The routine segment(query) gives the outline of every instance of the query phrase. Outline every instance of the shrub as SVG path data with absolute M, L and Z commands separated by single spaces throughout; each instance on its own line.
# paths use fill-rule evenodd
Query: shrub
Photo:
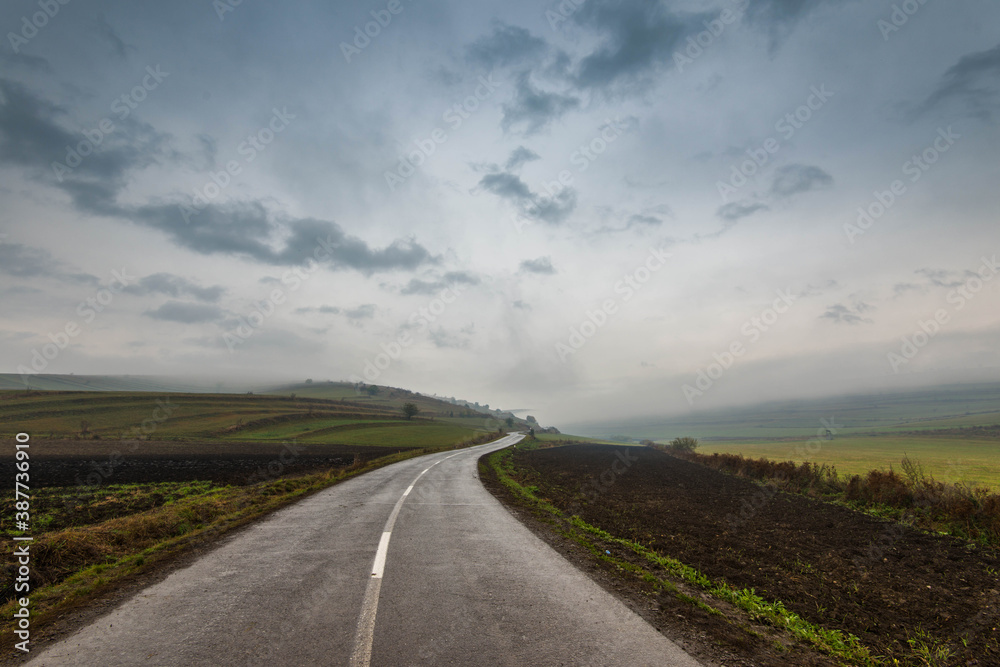
M 678 437 L 671 440 L 669 446 L 671 451 L 679 453 L 694 453 L 698 445 L 698 441 L 696 438 L 686 437 Z

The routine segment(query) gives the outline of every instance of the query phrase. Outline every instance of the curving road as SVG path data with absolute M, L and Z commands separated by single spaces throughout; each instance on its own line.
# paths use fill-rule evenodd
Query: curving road
M 352 665 L 629 665 L 695 666 L 699 664 L 584 575 L 512 517 L 478 481 L 477 459 L 487 452 L 508 446 L 522 437 L 515 434 L 486 445 L 409 460 L 348 480 L 285 509 L 224 541 L 216 550 L 143 591 L 111 613 L 50 647 L 28 665 Z

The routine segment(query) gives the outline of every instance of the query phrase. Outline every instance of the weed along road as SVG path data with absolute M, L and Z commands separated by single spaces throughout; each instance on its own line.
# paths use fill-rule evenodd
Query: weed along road
M 282 510 L 227 539 L 209 553 L 144 590 L 92 624 L 48 647 L 28 665 L 381 665 L 442 664 L 473 665 L 646 665 L 697 666 L 695 661 L 526 529 L 481 485 L 477 472 L 478 457 L 521 439 L 515 433 L 493 443 L 411 459 L 356 477 Z

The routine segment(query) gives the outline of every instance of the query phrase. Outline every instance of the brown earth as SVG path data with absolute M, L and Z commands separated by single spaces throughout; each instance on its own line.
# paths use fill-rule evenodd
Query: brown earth
M 515 467 L 527 470 L 539 496 L 618 537 L 634 540 L 700 570 L 711 579 L 754 590 L 765 599 L 783 602 L 787 608 L 819 626 L 850 632 L 872 649 L 873 655 L 899 658 L 905 664 L 1000 665 L 1000 556 L 996 551 L 882 521 L 840 506 L 774 491 L 647 448 L 579 445 L 515 452 Z M 917 653 L 921 647 L 940 650 L 938 662 L 922 662 Z M 661 615 L 684 613 L 665 607 Z

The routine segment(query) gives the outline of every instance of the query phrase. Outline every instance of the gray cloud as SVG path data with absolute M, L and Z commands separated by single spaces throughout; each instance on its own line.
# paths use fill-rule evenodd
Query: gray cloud
M 923 268 L 915 271 L 915 273 L 924 277 L 929 285 L 934 287 L 949 288 L 956 288 L 964 285 L 969 278 L 977 276 L 976 272 L 968 271 L 962 272 L 938 269 Z
M 371 319 L 375 316 L 377 309 L 376 304 L 363 304 L 353 308 L 349 308 L 345 309 L 338 307 L 326 305 L 315 307 L 303 307 L 295 309 L 294 313 L 313 313 L 342 315 L 351 320 Z
M 515 94 L 513 99 L 502 105 L 503 117 L 501 125 L 505 132 L 520 126 L 525 135 L 531 135 L 540 131 L 569 111 L 579 108 L 581 100 L 571 95 L 542 91 L 531 83 L 531 72 L 525 71 L 519 74 L 515 82 Z
M 176 297 L 187 295 L 204 302 L 218 302 L 220 298 L 225 292 L 225 288 L 221 286 L 203 287 L 185 278 L 168 273 L 161 272 L 144 277 L 135 283 L 124 288 L 124 292 L 140 296 L 159 294 Z
M 120 214 L 163 232 L 177 245 L 203 255 L 226 254 L 238 256 L 273 265 L 298 265 L 323 257 L 326 267 L 333 269 L 354 269 L 364 274 L 403 269 L 412 269 L 440 261 L 413 239 L 400 239 L 381 249 L 371 248 L 362 240 L 348 234 L 335 222 L 312 219 L 296 219 L 279 222 L 259 201 L 222 204 L 210 204 L 186 222 L 177 205 L 145 205 L 132 210 L 121 210 Z M 275 247 L 272 238 L 283 236 L 283 245 Z
M 441 278 L 431 280 L 411 279 L 407 285 L 399 292 L 404 295 L 436 295 L 442 290 L 453 285 L 475 286 L 481 283 L 480 279 L 471 273 L 463 271 L 446 272 Z
M 527 60 L 536 61 L 549 49 L 545 40 L 534 36 L 526 29 L 497 22 L 494 26 L 492 32 L 475 40 L 467 49 L 468 58 L 472 62 L 489 68 L 510 66 Z
M 582 88 L 593 88 L 609 90 L 633 89 L 661 67 L 672 62 L 672 55 L 687 35 L 694 30 L 703 30 L 702 21 L 715 17 L 706 13 L 680 15 L 673 12 L 666 3 L 655 0 L 589 0 L 573 15 L 577 23 L 602 35 L 604 40 L 600 47 L 580 61 L 575 78 L 576 84 Z
M 523 146 L 518 146 L 511 154 L 505 164 L 505 170 L 512 171 L 517 169 L 527 162 L 541 159 L 538 154 Z
M 762 203 L 756 202 L 731 202 L 722 206 L 716 211 L 716 215 L 724 220 L 731 222 L 736 222 L 742 219 L 750 216 L 759 211 L 768 210 L 768 206 Z
M 556 224 L 563 222 L 575 210 L 577 201 L 575 190 L 567 186 L 552 196 L 534 193 L 518 175 L 507 172 L 498 172 L 483 176 L 479 183 L 480 187 L 514 204 L 520 214 L 526 218 Z
M 867 324 L 872 324 L 873 320 L 862 315 L 875 307 L 862 301 L 856 301 L 853 305 L 835 304 L 828 307 L 826 312 L 819 317 L 822 319 L 830 319 L 837 323 L 841 323 L 850 325 Z
M 970 114 L 981 119 L 989 121 L 993 119 L 997 109 L 1000 90 L 1000 44 L 992 49 L 963 56 L 958 62 L 947 70 L 938 86 L 928 97 L 920 108 L 922 112 L 950 102 L 954 102 L 965 106 Z
M 154 310 L 146 311 L 145 315 L 153 319 L 188 324 L 202 323 L 220 320 L 224 316 L 221 308 L 215 305 L 196 303 L 189 303 L 177 301 L 169 301 Z
M 363 304 L 351 309 L 347 309 L 343 311 L 344 315 L 349 319 L 355 320 L 366 319 L 372 319 L 375 315 L 377 309 L 375 304 Z
M 525 260 L 521 262 L 520 267 L 521 272 L 540 274 L 547 274 L 549 275 L 557 273 L 552 264 L 550 257 L 541 257 L 535 259 Z
M 66 282 L 94 285 L 98 284 L 99 280 L 96 276 L 86 273 L 75 271 L 67 264 L 53 257 L 51 253 L 46 250 L 16 243 L 0 242 L 0 272 L 12 276 L 22 278 L 49 278 Z
M 778 168 L 774 175 L 770 192 L 777 197 L 786 197 L 816 189 L 831 187 L 833 183 L 833 177 L 819 167 L 799 164 L 790 164 Z
M 452 349 L 463 349 L 468 348 L 470 343 L 468 338 L 447 331 L 441 327 L 429 331 L 428 336 L 435 346 L 439 348 Z
M 161 203 L 118 205 L 117 198 L 127 174 L 156 162 L 162 155 L 165 138 L 150 126 L 133 122 L 125 124 L 111 137 L 121 134 L 122 145 L 97 151 L 83 160 L 68 176 L 56 180 L 50 169 L 50 162 L 65 155 L 66 147 L 78 144 L 82 137 L 64 130 L 55 120 L 64 110 L 37 97 L 20 84 L 0 78 L 0 163 L 10 163 L 42 170 L 43 178 L 69 194 L 76 208 L 86 214 L 128 220 L 163 232 L 178 246 L 203 255 L 223 254 L 241 257 L 272 265 L 296 265 L 312 260 L 320 250 L 327 254 L 326 266 L 332 269 L 353 269 L 363 273 L 414 268 L 439 261 L 413 239 L 400 239 L 381 249 L 370 248 L 364 241 L 348 234 L 334 222 L 312 219 L 279 220 L 259 201 L 207 204 L 199 211 L 188 205 L 186 219 L 184 205 Z M 283 238 L 283 246 L 274 244 L 275 238 Z

